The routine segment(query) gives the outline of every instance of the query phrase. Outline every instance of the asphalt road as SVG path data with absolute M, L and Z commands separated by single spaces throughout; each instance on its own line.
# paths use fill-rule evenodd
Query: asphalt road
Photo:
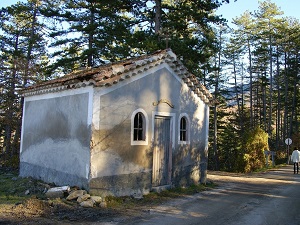
M 291 225 L 300 225 L 300 175 L 293 174 L 293 167 L 290 165 L 276 170 L 269 171 L 265 173 L 246 175 L 217 172 L 208 172 L 208 179 L 218 184 L 218 188 L 210 191 L 202 192 L 196 195 L 175 200 L 148 210 L 139 216 L 104 224 L 153 225 L 197 225 L 201 224 L 212 225 Z

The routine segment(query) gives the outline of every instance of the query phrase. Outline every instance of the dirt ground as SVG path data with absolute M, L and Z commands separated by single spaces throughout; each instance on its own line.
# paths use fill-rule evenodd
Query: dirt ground
M 119 205 L 112 207 L 102 208 L 95 206 L 92 208 L 86 208 L 82 207 L 75 201 L 68 201 L 64 199 L 45 200 L 32 196 L 30 198 L 15 204 L 0 204 L 0 224 L 18 224 L 22 225 L 45 224 L 93 224 L 93 222 L 109 222 L 113 219 L 118 220 L 117 218 L 124 219 L 128 218 L 132 216 L 137 216 L 152 204 L 150 204 L 141 206 L 140 204 L 123 207 Z
M 105 199 L 109 207 L 101 207 L 97 205 L 92 208 L 85 208 L 80 206 L 76 201 L 69 201 L 65 198 L 55 199 L 47 199 L 45 195 L 46 190 L 55 185 L 53 185 L 44 183 L 31 178 L 21 179 L 23 178 L 18 177 L 18 171 L 6 171 L 0 168 L 0 224 L 18 224 L 22 225 L 45 224 L 93 224 L 95 223 L 108 224 L 112 221 L 124 221 L 133 218 L 137 218 L 146 213 L 153 207 L 154 207 L 173 198 L 173 196 L 158 196 L 154 195 L 148 198 L 136 199 L 132 197 L 116 198 L 111 198 Z M 30 194 L 25 194 L 27 192 Z
M 33 189 L 31 197 L 24 201 L 12 204 L 0 203 L 0 224 L 23 224 L 27 225 L 40 224 L 100 224 L 104 225 L 119 224 L 183 224 L 185 216 L 188 213 L 188 221 L 194 221 L 187 224 L 199 224 L 200 221 L 210 225 L 214 220 L 214 224 L 236 224 L 232 221 L 242 221 L 242 224 L 246 224 L 243 213 L 249 213 L 249 224 L 253 224 L 254 220 L 261 212 L 263 207 L 267 214 L 269 209 L 273 214 L 274 206 L 283 205 L 279 200 L 288 198 L 279 198 L 274 202 L 274 196 L 282 196 L 285 195 L 278 192 L 283 190 L 282 187 L 293 184 L 300 179 L 300 175 L 296 178 L 291 175 L 291 166 L 279 171 L 275 170 L 264 173 L 248 174 L 236 174 L 221 172 L 208 172 L 208 179 L 219 185 L 216 189 L 209 190 L 190 196 L 183 196 L 175 198 L 166 198 L 155 201 L 148 201 L 125 198 L 122 200 L 124 204 L 118 204 L 114 207 L 100 208 L 101 207 L 87 208 L 83 208 L 73 201 L 68 201 L 64 199 L 59 199 L 51 200 L 40 197 L 38 192 L 43 190 L 44 184 L 34 182 L 30 182 Z M 225 203 L 213 205 L 217 199 Z M 222 218 L 215 218 L 214 214 L 223 215 Z M 257 219 L 256 224 L 266 224 Z M 287 214 L 291 211 L 288 207 L 284 212 Z M 272 200 L 272 209 L 268 208 Z M 267 205 L 263 201 L 268 200 Z M 299 221 L 294 224 L 300 224 L 300 219 Z M 200 212 L 205 215 L 201 217 Z M 158 223 L 164 221 L 164 218 L 167 222 Z M 212 204 L 210 208 L 208 204 Z M 25 188 L 30 188 L 30 185 Z
M 68 201 L 64 198 L 60 199 L 46 199 L 45 192 L 54 185 L 44 183 L 31 178 L 22 178 L 18 177 L 18 171 L 4 169 L 0 167 L 0 224 L 29 224 L 27 225 L 36 224 L 70 224 L 75 222 L 82 223 L 88 221 L 92 222 L 96 220 L 110 221 L 111 217 L 124 216 L 128 214 L 126 208 L 116 207 L 116 209 L 112 208 L 101 208 L 97 207 L 91 208 L 83 208 L 75 201 Z

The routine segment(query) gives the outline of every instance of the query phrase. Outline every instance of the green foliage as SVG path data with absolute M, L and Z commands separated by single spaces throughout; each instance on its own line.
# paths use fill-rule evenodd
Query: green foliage
M 298 132 L 296 133 L 294 133 L 291 138 L 292 139 L 292 143 L 291 147 L 293 150 L 294 147 L 298 147 L 296 148 L 300 149 L 300 133 Z
M 276 151 L 275 159 L 275 163 L 276 165 L 280 164 L 284 164 L 287 163 L 287 156 L 285 148 L 284 150 L 278 151 Z
M 211 84 L 216 87 L 214 95 L 219 100 L 218 93 L 226 97 L 226 107 L 217 105 L 219 109 L 217 119 L 210 119 L 210 131 L 213 131 L 213 125 L 217 123 L 217 132 L 210 134 L 210 138 L 215 136 L 214 140 L 210 140 L 214 149 L 209 148 L 209 167 L 215 169 L 219 159 L 219 169 L 238 172 L 252 171 L 264 166 L 264 159 L 263 150 L 269 149 L 276 152 L 276 161 L 281 163 L 286 160 L 284 155 L 285 149 L 284 139 L 291 136 L 294 142 L 292 147 L 300 144 L 298 135 L 299 125 L 299 101 L 300 96 L 299 87 L 299 57 L 300 41 L 299 37 L 300 25 L 298 20 L 282 17 L 283 13 L 275 4 L 268 0 L 260 2 L 258 9 L 253 12 L 247 11 L 233 20 L 237 29 L 232 30 L 230 39 L 221 53 L 221 58 L 227 62 L 220 67 L 220 73 L 230 80 L 224 86 L 222 80 Z M 259 126 L 263 130 L 261 136 L 248 133 L 254 131 Z M 225 115 L 227 111 L 232 111 L 233 116 Z
M 237 163 L 239 162 L 241 145 L 241 139 L 237 137 L 239 136 L 238 131 L 232 123 L 228 123 L 224 128 L 223 132 L 220 136 L 218 142 L 222 143 L 219 147 L 220 155 L 219 159 L 220 163 L 220 170 L 222 170 L 234 172 L 239 172 L 238 169 Z
M 61 26 L 53 27 L 50 37 L 51 46 L 54 47 L 54 51 L 55 59 L 51 67 L 49 67 L 50 71 L 62 72 L 64 73 L 73 69 L 74 65 L 81 67 L 94 67 L 102 64 L 108 61 L 111 62 L 129 57 L 147 53 L 166 48 L 171 48 L 177 55 L 183 59 L 185 65 L 195 74 L 199 74 L 200 63 L 208 62 L 210 56 L 215 52 L 214 43 L 215 36 L 211 24 L 216 24 L 223 20 L 219 17 L 214 15 L 212 11 L 218 8 L 220 4 L 208 1 L 162 1 L 159 9 L 156 8 L 157 1 L 138 1 L 130 0 L 102 1 L 92 2 L 84 0 L 69 0 L 60 2 L 44 4 L 41 11 L 43 15 Z M 155 15 L 161 13 L 159 20 Z
M 3 171 L 0 171 L 0 204 L 14 204 L 29 198 L 25 193 L 25 192 L 31 185 L 32 180 L 28 178 L 23 179 L 19 178 L 17 173 L 13 171 L 8 173 Z
M 0 145 L 0 153 L 8 162 L 12 162 L 16 167 L 16 156 L 19 150 L 19 142 L 21 130 L 21 121 L 23 105 L 23 101 L 18 92 L 22 88 L 41 79 L 44 79 L 45 66 L 47 65 L 48 61 L 46 50 L 45 24 L 41 23 L 38 11 L 38 0 L 30 0 L 26 3 L 20 3 L 1 9 L 0 14 L 0 38 L 1 42 L 0 55 L 0 101 L 1 105 L 0 110 Z
M 2 154 L 2 156 L 0 160 L 0 166 L 5 168 L 18 169 L 19 167 L 19 154 L 15 154 L 11 156 L 10 156 L 6 154 Z
M 243 145 L 243 156 L 241 165 L 243 165 L 243 169 L 242 167 L 243 172 L 251 172 L 264 167 L 265 165 L 265 157 L 264 152 L 265 150 L 269 150 L 268 141 L 268 134 L 260 128 L 256 127 L 257 128 L 251 129 L 244 134 L 242 147 Z

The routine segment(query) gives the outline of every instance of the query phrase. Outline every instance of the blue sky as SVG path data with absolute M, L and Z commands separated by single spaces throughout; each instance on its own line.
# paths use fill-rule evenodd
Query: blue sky
M 235 2 L 231 0 L 229 4 L 225 4 L 220 7 L 217 12 L 218 15 L 221 15 L 229 21 L 227 22 L 231 22 L 233 18 L 240 16 L 241 14 L 247 10 L 251 12 L 258 9 L 259 3 L 262 0 L 238 0 Z M 299 11 L 300 7 L 300 0 L 271 0 L 272 3 L 275 3 L 284 13 L 283 17 L 284 16 L 298 18 L 296 19 L 300 20 L 300 15 Z
M 259 0 L 237 0 L 235 3 L 234 0 L 230 0 L 230 4 L 225 4 L 220 7 L 217 12 L 217 14 L 222 14 L 224 18 L 226 18 L 230 23 L 233 17 L 234 18 L 241 15 L 241 14 L 247 10 L 252 11 L 257 10 L 259 3 L 258 5 Z M 270 1 L 274 3 L 284 11 L 284 16 L 289 16 L 294 17 L 300 20 L 300 12 L 299 14 L 300 6 L 300 0 L 272 0 Z M 0 8 L 3 7 L 13 4 L 14 4 L 21 0 L 0 0 Z

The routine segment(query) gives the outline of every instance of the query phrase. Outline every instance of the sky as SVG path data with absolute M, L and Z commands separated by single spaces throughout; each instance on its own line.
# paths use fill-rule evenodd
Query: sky
M 230 0 L 230 4 L 224 4 L 218 9 L 217 14 L 220 15 L 222 14 L 224 18 L 231 22 L 233 17 L 234 18 L 239 16 L 248 9 L 251 12 L 258 9 L 258 5 L 259 0 L 237 0 L 235 3 L 234 0 Z M 300 20 L 300 15 L 299 11 L 300 7 L 300 0 L 271 0 L 271 2 L 275 3 L 283 12 L 284 10 L 284 16 L 290 16 L 296 18 Z M 3 7 L 17 3 L 17 2 L 21 0 L 0 0 L 0 8 Z
M 224 4 L 217 10 L 217 14 L 219 15 L 223 15 L 223 18 L 227 19 L 229 23 L 231 23 L 233 18 L 239 17 L 243 13 L 248 10 L 251 12 L 255 11 L 253 10 L 258 10 L 259 2 L 261 2 L 261 0 L 238 0 L 234 2 L 234 0 L 230 0 L 230 4 Z M 276 4 L 280 9 L 280 10 L 284 12 L 283 16 L 286 17 L 293 17 L 299 20 L 300 20 L 300 15 L 299 11 L 300 7 L 300 0 L 271 0 L 271 2 Z

